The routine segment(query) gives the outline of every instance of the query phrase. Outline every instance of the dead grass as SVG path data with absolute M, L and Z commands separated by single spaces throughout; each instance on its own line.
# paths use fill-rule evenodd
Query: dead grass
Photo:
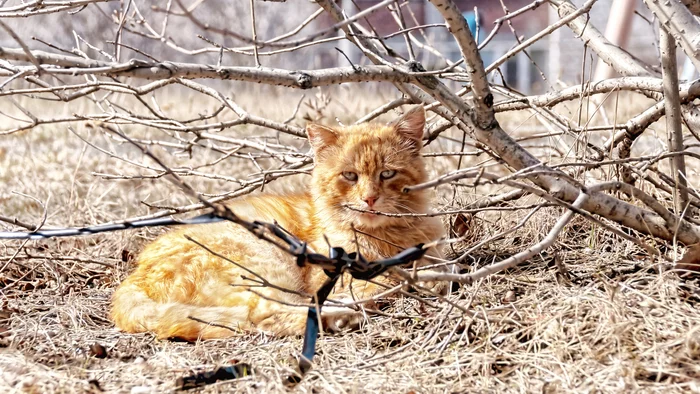
M 361 331 L 324 337 L 319 343 L 315 367 L 293 392 L 353 393 L 360 392 L 415 393 L 490 392 L 700 392 L 700 295 L 697 280 L 682 280 L 634 246 L 576 217 L 555 247 L 519 268 L 458 290 L 449 300 L 480 312 L 481 317 L 473 319 L 444 301 L 428 299 L 429 305 L 408 297 L 387 304 L 385 312 L 393 317 L 373 316 Z M 152 335 L 125 335 L 115 330 L 107 317 L 110 294 L 129 271 L 139 248 L 163 229 L 148 229 L 74 238 L 0 244 L 0 390 L 4 392 L 57 393 L 90 392 L 148 393 L 173 391 L 177 377 L 242 360 L 255 366 L 254 376 L 209 386 L 201 392 L 287 392 L 281 381 L 292 370 L 301 345 L 301 338 L 275 339 L 255 332 L 232 339 L 191 344 L 156 340 Z M 124 219 L 191 202 L 163 179 L 106 179 L 94 174 L 150 175 L 154 174 L 94 150 L 61 125 L 44 127 L 0 139 L 0 208 L 3 215 L 38 224 L 46 211 L 46 226 L 84 225 Z M 465 269 L 487 264 L 517 252 L 541 239 L 561 213 L 559 208 L 545 208 L 519 231 L 475 251 L 465 264 Z M 477 215 L 478 237 L 455 247 L 455 253 L 499 232 L 513 227 L 525 213 L 498 212 Z M 284 120 L 297 102 L 286 97 L 270 98 L 270 105 L 255 107 L 254 98 L 241 98 L 244 108 L 261 108 L 257 114 Z M 324 113 L 340 113 L 344 122 L 374 106 L 367 100 L 350 100 L 351 94 L 342 93 Z M 141 163 L 147 163 L 136 151 L 78 125 L 75 130 L 92 142 Z M 495 190 L 462 188 L 453 200 L 450 188 L 440 189 L 440 208 L 451 208 L 474 200 Z M 208 162 L 216 155 L 203 149 L 192 157 L 170 155 L 174 150 L 153 148 L 172 165 L 194 165 Z M 233 159 L 206 170 L 214 174 L 243 178 L 252 170 L 243 160 Z M 198 190 L 213 193 L 235 190 L 238 186 L 221 180 L 187 177 Z M 178 107 L 176 102 L 163 110 L 200 112 L 212 105 L 205 101 Z M 456 159 L 431 159 L 435 173 L 456 168 Z M 507 129 L 522 127 L 522 117 L 500 118 Z M 302 176 L 273 183 L 271 190 L 292 187 Z M 89 347 L 96 343 L 107 349 L 106 358 L 96 358 Z M 256 128 L 223 131 L 222 136 L 259 132 Z M 154 138 L 165 138 L 156 130 L 129 130 Z M 452 150 L 457 142 L 442 141 L 433 149 Z M 19 192 L 38 198 L 43 204 L 11 192 Z M 662 251 L 670 251 L 670 245 L 655 243 Z M 43 115 L 50 116 L 54 108 L 44 108 Z

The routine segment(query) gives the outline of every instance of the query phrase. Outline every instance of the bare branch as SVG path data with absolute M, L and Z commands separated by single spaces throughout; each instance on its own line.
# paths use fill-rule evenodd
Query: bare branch
M 219 66 L 170 62 L 153 62 L 134 60 L 124 63 L 112 63 L 38 51 L 30 52 L 39 64 L 47 66 L 42 69 L 46 74 L 63 75 L 101 75 L 117 77 L 121 76 L 151 79 L 186 78 L 208 78 L 263 83 L 273 85 L 304 89 L 350 82 L 386 81 L 395 82 L 408 82 L 413 79 L 409 74 L 398 69 L 385 66 L 368 66 L 340 67 L 322 70 L 300 71 L 255 67 Z M 22 49 L 0 48 L 0 59 L 26 61 L 32 60 Z M 27 70 L 20 67 L 16 68 L 21 72 Z M 48 67 L 53 65 L 61 67 Z
M 667 134 L 669 152 L 680 152 L 684 149 L 683 144 L 683 134 L 681 126 L 681 105 L 678 82 L 678 74 L 676 62 L 676 43 L 672 35 L 668 32 L 666 27 L 660 25 L 660 42 L 662 71 L 664 79 L 665 114 L 666 116 Z M 676 213 L 684 212 L 689 200 L 687 189 L 685 161 L 684 156 L 678 155 L 671 158 L 671 166 L 672 176 L 678 186 L 674 190 L 674 199 L 676 207 Z
M 589 47 L 595 51 L 599 58 L 623 76 L 658 76 L 658 74 L 636 59 L 626 51 L 612 44 L 604 37 L 602 33 L 589 23 L 587 16 L 579 16 L 567 24 L 571 30 L 585 42 Z M 576 12 L 576 7 L 568 0 L 551 0 L 550 4 L 557 9 L 559 16 L 563 18 L 571 14 Z
M 445 19 L 449 30 L 451 32 L 458 44 L 463 57 L 468 66 L 468 70 L 471 83 L 471 90 L 474 95 L 475 113 L 475 121 L 478 128 L 485 129 L 489 129 L 494 127 L 495 119 L 493 108 L 493 96 L 490 91 L 482 59 L 479 55 L 478 47 L 472 36 L 466 21 L 456 5 L 450 0 L 431 0 L 431 3 L 435 6 Z
M 667 0 L 663 1 L 655 0 L 644 0 L 645 3 L 658 19 L 662 26 L 667 29 L 667 33 L 671 34 L 689 58 L 693 63 L 696 69 L 700 69 L 700 25 L 685 5 L 679 0 Z

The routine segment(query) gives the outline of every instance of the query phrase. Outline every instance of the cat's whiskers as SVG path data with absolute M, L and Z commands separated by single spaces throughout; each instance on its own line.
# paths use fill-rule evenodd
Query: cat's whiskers
M 417 214 L 421 214 L 417 210 L 405 204 L 399 202 L 395 202 L 395 204 L 394 205 L 399 208 L 401 208 L 405 210 L 405 212 L 396 212 L 398 213 Z
M 330 213 L 321 217 L 321 215 L 317 215 L 318 219 L 323 221 L 326 225 L 322 226 L 330 230 L 337 228 L 342 226 L 338 226 L 337 222 L 338 216 L 343 221 L 347 221 L 348 218 L 346 217 L 345 213 L 339 210 L 334 210 L 329 207 L 322 207 L 319 213 L 330 211 Z
M 327 225 L 323 227 L 337 231 L 347 230 L 358 221 L 358 218 L 356 212 L 349 209 L 344 204 L 338 206 L 328 205 L 318 208 L 319 212 L 326 212 L 330 211 L 329 215 L 322 218 Z
M 404 210 L 404 212 L 395 212 L 399 214 L 404 213 L 408 215 L 392 216 L 393 219 L 402 223 L 402 228 L 408 229 L 414 231 L 418 231 L 422 237 L 426 238 L 426 241 L 428 241 L 426 233 L 421 226 L 423 218 L 422 216 L 412 216 L 412 214 L 419 214 L 422 212 L 418 212 L 414 209 L 406 205 L 399 202 L 394 202 L 394 207 L 399 208 Z

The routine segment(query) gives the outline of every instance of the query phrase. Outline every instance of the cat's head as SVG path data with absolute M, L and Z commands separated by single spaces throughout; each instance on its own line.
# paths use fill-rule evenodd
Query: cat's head
M 387 124 L 368 123 L 344 127 L 330 127 L 313 124 L 307 125 L 306 130 L 315 155 L 315 167 L 313 172 L 312 193 L 320 219 L 345 225 L 352 224 L 361 229 L 374 229 L 406 223 L 412 219 L 405 217 L 394 217 L 358 211 L 375 211 L 387 213 L 422 213 L 427 211 L 427 192 L 404 193 L 404 187 L 421 183 L 427 180 L 423 159 L 420 153 L 425 122 L 425 112 L 422 106 L 413 108 L 401 117 Z

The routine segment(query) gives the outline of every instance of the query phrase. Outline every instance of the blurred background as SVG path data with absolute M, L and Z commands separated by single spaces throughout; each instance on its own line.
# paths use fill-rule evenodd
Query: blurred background
M 94 59 L 111 60 L 105 54 L 113 54 L 118 33 L 124 45 L 118 60 L 147 59 L 143 54 L 128 48 L 137 48 L 159 60 L 213 64 L 217 64 L 220 50 L 216 45 L 224 47 L 221 65 L 254 66 L 254 57 L 242 53 L 252 49 L 231 36 L 199 27 L 184 16 L 178 2 L 171 0 L 155 0 L 146 3 L 134 2 L 102 2 L 68 13 L 53 13 L 32 17 L 31 22 L 23 18 L 5 18 L 6 23 L 32 48 L 55 52 L 49 44 L 73 53 L 83 53 Z M 505 82 L 508 86 L 526 94 L 543 93 L 562 83 L 568 85 L 579 83 L 583 80 L 599 80 L 614 76 L 568 28 L 561 28 L 510 59 L 490 76 L 497 83 Z M 455 0 L 481 44 L 493 31 L 497 21 L 507 13 L 529 6 L 527 12 L 506 22 L 480 50 L 486 66 L 524 40 L 545 29 L 559 20 L 556 10 L 544 1 L 516 0 Z M 593 5 L 589 23 L 605 34 L 610 41 L 617 44 L 639 59 L 655 66 L 658 58 L 658 39 L 654 19 L 641 0 L 599 0 Z M 439 12 L 427 0 L 408 0 L 403 14 L 405 27 L 430 25 L 421 31 L 410 31 L 412 38 L 427 50 L 420 50 L 417 58 L 427 69 L 437 69 L 461 58 L 458 47 L 445 28 Z M 340 40 L 342 32 L 322 36 L 320 42 L 289 53 L 272 47 L 259 49 L 263 66 L 293 69 L 314 69 L 348 65 L 348 60 L 357 64 L 365 64 L 369 61 L 348 40 Z M 293 1 L 279 2 L 255 1 L 258 40 L 265 41 L 288 32 L 312 17 L 319 6 L 310 1 Z M 251 12 L 249 2 L 239 1 L 212 0 L 183 3 L 201 23 L 251 36 Z M 384 37 L 388 46 L 405 53 L 404 35 L 395 33 L 399 30 L 397 20 L 383 9 L 358 22 L 377 35 Z M 324 13 L 310 20 L 295 37 L 303 37 L 333 25 L 331 18 Z M 378 3 L 370 0 L 339 0 L 338 4 L 347 10 L 361 11 Z M 694 70 L 679 50 L 679 72 L 684 80 L 692 78 Z M 17 43 L 3 32 L 0 36 L 0 45 L 17 47 Z M 6 7 L 23 4 L 17 0 L 3 2 Z M 574 0 L 576 6 L 583 6 L 584 0 Z

